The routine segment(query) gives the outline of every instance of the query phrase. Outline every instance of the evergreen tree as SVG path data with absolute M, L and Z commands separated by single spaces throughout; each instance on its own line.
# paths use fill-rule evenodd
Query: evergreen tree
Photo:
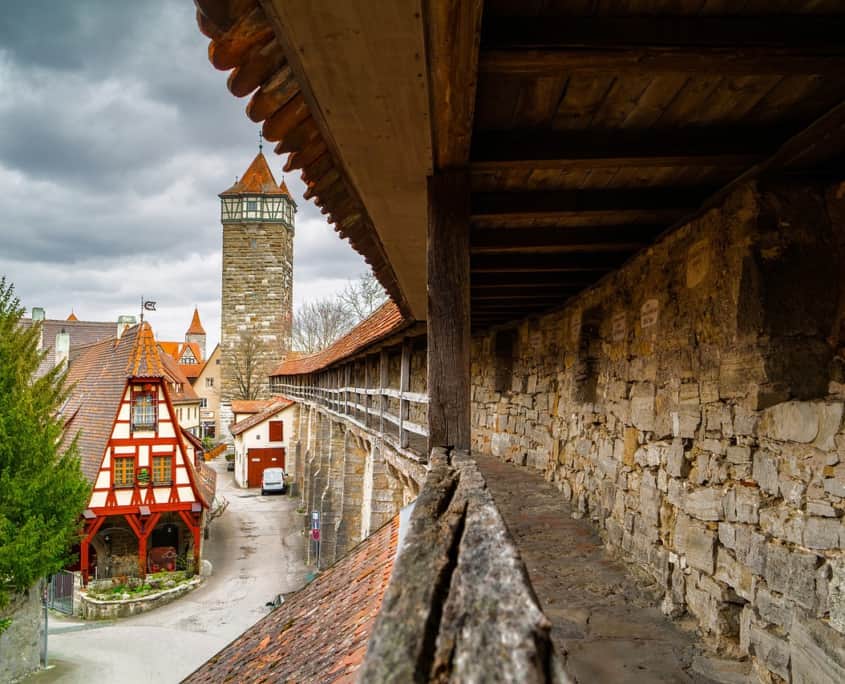
M 64 422 L 58 412 L 68 393 L 64 387 L 65 369 L 58 366 L 39 379 L 34 376 L 45 353 L 38 350 L 41 323 L 26 327 L 21 325 L 23 310 L 11 284 L 0 278 L 0 606 L 8 601 L 10 593 L 30 587 L 41 577 L 61 569 L 67 561 L 71 544 L 78 538 L 81 513 L 87 502 L 90 486 L 81 473 L 75 440 L 64 452 L 60 450 Z

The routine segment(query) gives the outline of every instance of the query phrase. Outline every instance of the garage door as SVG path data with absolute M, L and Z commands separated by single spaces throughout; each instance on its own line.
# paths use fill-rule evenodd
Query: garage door
M 248 471 L 247 475 L 248 483 L 248 487 L 260 487 L 263 470 L 270 467 L 285 467 L 285 450 L 282 446 L 272 448 L 250 448 L 247 453 Z

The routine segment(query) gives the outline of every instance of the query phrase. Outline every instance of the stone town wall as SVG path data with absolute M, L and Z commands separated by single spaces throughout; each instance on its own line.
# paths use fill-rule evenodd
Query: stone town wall
M 321 523 L 321 546 L 319 556 L 319 568 L 327 567 L 342 557 L 358 543 L 395 516 L 404 505 L 416 498 L 425 476 L 425 465 L 408 451 L 402 453 L 379 437 L 378 433 L 360 428 L 348 421 L 333 416 L 318 406 L 301 401 L 295 434 L 290 444 L 292 474 L 294 478 L 293 492 L 300 497 L 304 511 L 304 525 L 310 529 L 312 511 L 318 511 Z M 316 562 L 314 545 L 309 543 L 308 562 Z
M 824 682 L 845 681 L 845 430 L 843 426 L 844 376 L 840 357 L 842 245 L 844 188 L 749 186 L 737 191 L 722 205 L 676 231 L 556 313 L 521 322 L 513 333 L 504 330 L 473 341 L 473 448 L 543 471 L 580 513 L 592 517 L 610 547 L 651 574 L 665 590 L 664 611 L 673 615 L 690 612 L 708 639 L 726 655 L 751 657 L 762 681 Z
M 293 239 L 295 230 L 282 224 L 246 223 L 227 224 L 223 226 L 222 295 L 221 316 L 221 437 L 230 440 L 228 425 L 232 421 L 231 400 L 242 398 L 237 381 L 239 366 L 241 376 L 249 355 L 255 368 L 253 377 L 259 388 L 255 398 L 267 398 L 269 389 L 269 371 L 290 347 L 292 315 Z M 250 336 L 254 345 L 254 354 L 248 353 Z
M 13 682 L 38 669 L 40 665 L 41 646 L 43 637 L 43 623 L 41 601 L 41 582 L 25 592 L 13 596 L 9 604 L 0 611 L 0 682 Z M 4 630 L 2 627 L 6 620 L 11 620 Z

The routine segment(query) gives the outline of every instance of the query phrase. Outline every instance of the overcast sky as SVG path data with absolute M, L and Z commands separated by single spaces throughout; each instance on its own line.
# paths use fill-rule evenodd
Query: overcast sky
M 196 28 L 194 4 L 189 0 L 30 0 L 5 4 L 0 21 L 0 273 L 13 283 L 24 307 L 44 306 L 49 318 L 65 318 L 72 309 L 81 320 L 115 320 L 120 313 L 138 314 L 141 296 L 158 301 L 157 311 L 147 315 L 159 339 L 182 339 L 196 303 L 212 345 L 219 336 L 221 241 L 218 194 L 243 172 L 257 152 L 258 127 L 243 113 L 248 99 L 236 99 L 226 88 L 227 73 L 215 70 L 207 60 L 207 39 Z M 316 207 L 302 199 L 304 188 L 298 172 L 284 176 L 297 204 L 294 282 L 295 306 L 309 298 L 330 296 L 367 268 L 363 261 L 326 223 Z M 267 145 L 264 150 L 278 181 L 284 160 Z

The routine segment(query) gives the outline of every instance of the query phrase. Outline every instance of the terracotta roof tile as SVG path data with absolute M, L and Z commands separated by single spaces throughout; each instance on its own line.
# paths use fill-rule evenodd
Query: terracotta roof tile
M 284 598 L 286 602 L 229 644 L 183 681 L 197 684 L 219 682 L 319 682 L 323 683 L 352 682 L 363 661 L 376 617 L 380 609 L 396 557 L 399 525 L 398 515 L 304 588 Z
M 180 387 L 177 391 L 170 390 L 170 394 L 171 400 L 175 403 L 189 402 L 191 401 L 198 402 L 200 399 L 182 370 L 183 366 L 179 364 L 168 354 L 159 349 L 159 353 L 165 376 L 171 382 Z
M 267 400 L 233 400 L 231 403 L 232 412 L 235 414 L 252 414 L 257 413 L 265 409 L 274 403 L 273 399 Z
M 191 323 L 186 333 L 186 334 L 190 334 L 205 335 L 205 331 L 201 323 L 197 307 L 195 307 Z
M 36 373 L 37 377 L 41 377 L 55 365 L 55 340 L 57 333 L 66 332 L 70 337 L 71 350 L 88 345 L 92 343 L 114 337 L 117 330 L 117 322 L 101 322 L 47 319 L 42 322 L 42 347 L 46 353 Z M 21 325 L 27 327 L 32 325 L 32 320 L 27 318 L 21 320 Z
M 324 350 L 311 355 L 284 361 L 271 372 L 271 376 L 294 375 L 314 372 L 354 354 L 364 348 L 410 325 L 410 321 L 404 319 L 397 305 L 390 300 L 352 330 Z
M 163 377 L 165 374 L 158 348 L 150 324 L 142 321 L 139 325 L 131 355 L 126 367 L 126 375 L 133 377 Z
M 288 399 L 277 399 L 269 407 L 258 413 L 229 426 L 230 433 L 235 436 L 273 416 L 296 402 Z
M 289 194 L 286 189 L 278 186 L 263 153 L 259 152 L 241 178 L 233 185 L 219 195 L 222 196 L 252 193 L 269 194 Z

